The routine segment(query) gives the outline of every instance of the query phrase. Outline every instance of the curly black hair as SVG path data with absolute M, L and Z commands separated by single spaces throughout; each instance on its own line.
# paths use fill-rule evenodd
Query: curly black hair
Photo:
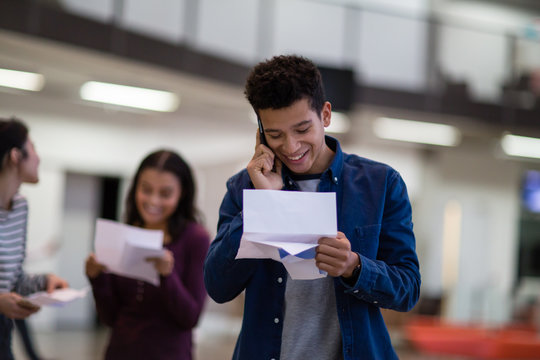
M 244 94 L 257 114 L 262 109 L 279 109 L 287 107 L 291 105 L 295 102 L 304 98 L 308 99 L 310 106 L 317 114 L 321 113 L 325 100 L 324 88 L 321 75 L 315 64 L 310 59 L 295 55 L 280 55 L 258 64 L 253 68 L 248 77 L 246 82 Z

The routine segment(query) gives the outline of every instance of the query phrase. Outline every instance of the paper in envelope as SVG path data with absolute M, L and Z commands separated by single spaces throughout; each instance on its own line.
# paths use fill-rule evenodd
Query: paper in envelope
M 163 231 L 145 229 L 105 219 L 97 219 L 96 223 L 95 240 L 94 244 L 97 261 L 107 266 L 109 272 L 136 279 L 146 281 L 156 286 L 159 286 L 159 275 L 153 264 L 146 261 L 147 258 L 154 257 L 160 257 L 164 254 L 163 243 Z
M 324 277 L 326 273 L 321 273 L 314 263 L 315 251 L 319 238 L 327 236 L 334 237 L 337 233 L 337 217 L 335 193 L 289 191 L 267 190 L 247 190 L 243 191 L 243 233 L 236 258 L 269 258 L 282 262 L 293 279 L 312 279 Z

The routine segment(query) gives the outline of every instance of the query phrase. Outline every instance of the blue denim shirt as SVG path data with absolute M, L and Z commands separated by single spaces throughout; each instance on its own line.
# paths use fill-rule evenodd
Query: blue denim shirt
M 353 155 L 343 153 L 337 140 L 327 136 L 326 143 L 335 153 L 332 163 L 322 175 L 318 192 L 336 192 L 338 227 L 350 241 L 352 250 L 359 254 L 362 265 L 356 284 L 350 286 L 340 277 L 334 278 L 337 312 L 341 330 L 344 359 L 397 359 L 380 311 L 381 307 L 405 312 L 413 308 L 419 298 L 420 286 L 420 276 L 411 216 L 411 208 L 405 184 L 398 172 L 386 165 Z M 245 298 L 243 323 L 232 359 L 250 360 L 257 359 L 279 359 L 281 342 L 284 297 L 287 275 L 282 264 L 270 259 L 235 259 L 243 231 L 242 208 L 243 189 L 254 188 L 245 169 L 228 179 L 227 190 L 221 205 L 217 236 L 211 245 L 205 262 L 204 277 L 208 293 L 218 303 L 229 302 L 245 290 Z M 282 174 L 286 190 L 298 190 L 285 168 Z

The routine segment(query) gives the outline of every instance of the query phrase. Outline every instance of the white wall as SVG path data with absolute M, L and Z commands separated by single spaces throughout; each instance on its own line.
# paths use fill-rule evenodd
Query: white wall
M 512 288 L 516 274 L 517 258 L 517 227 L 519 219 L 519 191 L 521 171 L 519 164 L 505 159 L 495 159 L 491 147 L 479 148 L 450 149 L 432 154 L 425 158 L 425 171 L 422 197 L 417 200 L 414 216 L 420 256 L 422 260 L 423 292 L 427 295 L 439 295 L 446 291 L 445 296 L 448 306 L 446 315 L 449 319 L 459 321 L 481 320 L 490 323 L 500 323 L 509 320 Z M 456 201 L 460 204 L 462 214 L 457 281 L 454 286 L 444 289 L 442 284 L 443 242 L 443 219 L 445 206 L 450 201 Z
M 468 84 L 471 97 L 478 101 L 496 102 L 501 97 L 501 87 L 504 82 L 509 80 L 512 74 L 512 69 L 508 52 L 509 48 L 508 39 L 502 34 L 484 33 L 445 25 L 440 28 L 438 54 L 439 65 L 444 76 L 453 81 L 464 81 Z
M 302 1 L 295 1 L 279 0 L 275 2 L 276 10 L 275 21 L 273 27 L 273 54 L 300 54 L 311 58 L 315 61 L 327 64 L 339 64 L 343 62 L 344 49 L 346 45 L 344 41 L 345 19 L 345 8 L 318 3 L 313 3 Z
M 478 100 L 494 102 L 500 101 L 500 87 L 504 81 L 508 81 L 512 74 L 512 60 L 510 40 L 509 35 L 516 37 L 520 43 L 517 48 L 517 63 L 518 69 L 530 69 L 532 65 L 529 54 L 534 53 L 538 54 L 539 44 L 523 43 L 522 41 L 527 29 L 533 24 L 539 13 L 517 9 L 510 5 L 492 4 L 485 2 L 454 0 L 435 0 L 434 10 L 445 26 L 441 28 L 438 40 L 438 59 L 442 72 L 454 80 L 464 80 L 468 82 L 472 97 Z M 536 56 L 536 67 L 540 64 L 539 60 Z
M 196 34 L 196 41 L 195 45 L 202 50 L 244 63 L 249 64 L 257 60 L 258 20 L 258 1 L 232 0 L 227 1 L 213 0 L 200 0 L 198 14 L 196 14 L 198 20 Z
M 133 0 L 126 0 L 124 3 L 124 12 L 119 20 L 121 26 L 129 30 L 157 38 L 157 39 L 173 43 L 178 43 L 185 38 L 185 29 L 183 26 L 185 14 L 185 0 L 159 0 L 159 6 L 153 2 Z
M 20 191 L 27 197 L 29 204 L 29 213 L 27 241 L 27 259 L 23 268 L 30 273 L 59 273 L 59 262 L 58 249 L 62 247 L 62 231 L 64 211 L 63 207 L 65 179 L 62 172 L 54 167 L 42 166 L 39 173 L 40 181 L 38 185 L 29 185 L 23 184 Z M 55 309 L 44 308 L 31 320 L 40 326 L 53 323 L 56 315 Z

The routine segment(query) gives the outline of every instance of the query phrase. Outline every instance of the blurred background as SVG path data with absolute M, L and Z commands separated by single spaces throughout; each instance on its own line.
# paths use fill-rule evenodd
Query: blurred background
M 403 314 L 385 310 L 385 316 L 401 358 L 421 359 L 407 327 L 411 319 L 429 315 L 447 323 L 495 329 L 518 323 L 538 328 L 540 285 L 540 146 L 540 2 L 536 0 L 170 0 L 153 1 L 123 0 L 0 0 L 0 117 L 18 116 L 28 124 L 41 159 L 40 184 L 21 188 L 30 203 L 27 272 L 52 271 L 67 279 L 75 289 L 87 286 L 82 263 L 92 248 L 95 218 L 122 219 L 123 199 L 136 166 L 147 152 L 166 146 L 180 152 L 194 168 L 198 186 L 198 201 L 208 231 L 215 236 L 218 211 L 227 179 L 247 164 L 255 143 L 256 124 L 253 112 L 243 94 L 243 85 L 251 66 L 274 55 L 295 53 L 311 58 L 320 66 L 328 97 L 335 111 L 329 134 L 341 140 L 343 150 L 390 164 L 400 172 L 408 185 L 422 276 L 422 298 L 412 313 Z M 57 359 L 100 359 L 108 331 L 97 322 L 91 295 L 61 309 L 45 308 L 30 320 L 40 350 Z M 230 359 L 240 325 L 243 301 L 242 297 L 221 306 L 209 300 L 195 335 L 198 359 Z M 161 91 L 156 94 L 145 94 L 132 105 L 99 87 L 109 83 Z

